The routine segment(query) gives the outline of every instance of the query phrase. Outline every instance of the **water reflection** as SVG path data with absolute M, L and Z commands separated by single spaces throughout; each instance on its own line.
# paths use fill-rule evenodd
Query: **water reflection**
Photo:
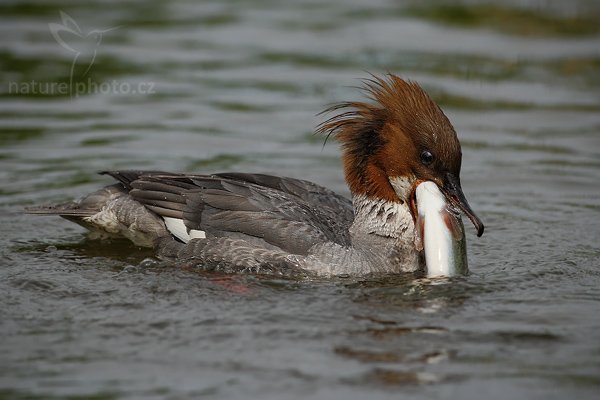
M 75 5 L 58 1 L 3 2 L 0 6 L 0 104 L 0 219 L 2 224 L 0 286 L 3 296 L 0 380 L 5 398 L 62 398 L 70 396 L 105 398 L 236 398 L 300 397 L 336 398 L 397 397 L 399 387 L 417 398 L 446 397 L 481 398 L 481 388 L 514 398 L 593 398 L 599 389 L 597 356 L 599 262 L 598 237 L 600 156 L 598 3 L 590 1 L 429 2 L 345 1 L 160 2 L 112 4 L 99 0 Z M 62 220 L 33 219 L 20 214 L 23 206 L 72 199 L 109 182 L 94 172 L 111 168 L 140 168 L 211 173 L 232 170 L 274 173 L 312 180 L 346 194 L 337 146 L 311 134 L 319 112 L 330 102 L 359 99 L 353 87 L 366 72 L 380 73 L 387 70 L 421 82 L 449 114 L 463 145 L 463 188 L 490 227 L 484 238 L 468 236 L 471 276 L 439 282 L 405 276 L 326 280 L 222 275 L 191 268 L 169 268 L 146 260 L 153 255 L 126 242 L 101 243 L 86 239 L 83 230 Z M 54 39 L 47 24 L 62 23 L 60 11 L 67 13 L 83 31 L 120 27 L 103 35 L 90 71 L 70 76 L 74 56 Z M 26 91 L 40 85 L 84 84 L 75 97 L 55 89 Z M 133 88 L 152 83 L 154 93 L 118 89 L 121 83 Z M 105 92 L 92 88 L 117 83 Z

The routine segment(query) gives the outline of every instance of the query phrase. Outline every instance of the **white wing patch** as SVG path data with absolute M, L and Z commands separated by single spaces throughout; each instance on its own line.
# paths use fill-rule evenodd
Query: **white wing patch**
M 166 226 L 169 231 L 176 237 L 186 243 L 191 239 L 183 222 L 183 220 L 170 217 L 163 217 Z
M 175 218 L 169 217 L 163 217 L 166 226 L 169 232 L 179 239 L 185 243 L 189 242 L 191 239 L 202 238 L 206 238 L 205 232 L 201 230 L 190 230 L 189 232 L 183 221 L 183 220 Z
M 191 239 L 202 238 L 206 238 L 206 235 L 204 231 L 200 230 L 190 230 L 189 234 L 191 238 Z

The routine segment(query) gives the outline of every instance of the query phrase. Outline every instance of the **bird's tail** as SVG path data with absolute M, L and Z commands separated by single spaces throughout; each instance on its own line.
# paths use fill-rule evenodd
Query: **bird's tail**
M 166 229 L 162 220 L 147 209 L 143 205 L 132 199 L 121 184 L 116 184 L 99 190 L 88 195 L 77 201 L 63 203 L 55 205 L 45 205 L 26 208 L 25 212 L 29 214 L 42 215 L 57 215 L 81 225 L 95 233 L 99 231 L 112 236 L 126 237 L 139 246 L 152 247 L 157 238 L 170 235 Z

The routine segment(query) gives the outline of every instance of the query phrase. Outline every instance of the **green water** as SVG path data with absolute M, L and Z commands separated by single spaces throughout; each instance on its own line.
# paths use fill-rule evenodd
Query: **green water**
M 0 261 L 0 399 L 287 399 L 442 398 L 535 399 L 596 398 L 600 390 L 600 293 L 600 186 L 600 7 L 596 1 L 409 2 L 393 1 L 188 1 L 85 2 L 78 5 L 52 1 L 3 2 L 0 6 L 0 218 L 2 229 Z M 102 243 L 87 239 L 83 229 L 60 218 L 41 218 L 21 214 L 24 206 L 74 199 L 110 181 L 94 172 L 107 169 L 140 168 L 207 173 L 225 171 L 262 172 L 309 179 L 347 195 L 336 143 L 311 134 L 322 118 L 316 115 L 334 101 L 361 99 L 360 78 L 388 71 L 420 82 L 441 105 L 456 128 L 463 147 L 462 183 L 470 203 L 487 226 L 481 239 L 468 229 L 470 276 L 440 286 L 404 277 L 367 280 L 281 281 L 253 276 L 226 276 L 154 266 L 142 261 L 153 254 L 124 242 Z M 92 31 L 105 31 L 99 43 Z

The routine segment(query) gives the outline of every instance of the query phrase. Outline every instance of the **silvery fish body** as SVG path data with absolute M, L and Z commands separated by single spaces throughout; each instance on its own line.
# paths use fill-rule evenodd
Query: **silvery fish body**
M 418 249 L 423 249 L 426 265 L 426 273 L 428 277 L 449 277 L 467 274 L 468 269 L 464 228 L 460 215 L 448 202 L 435 183 L 427 181 L 417 185 L 416 194 L 418 213 L 416 232 L 416 245 Z

